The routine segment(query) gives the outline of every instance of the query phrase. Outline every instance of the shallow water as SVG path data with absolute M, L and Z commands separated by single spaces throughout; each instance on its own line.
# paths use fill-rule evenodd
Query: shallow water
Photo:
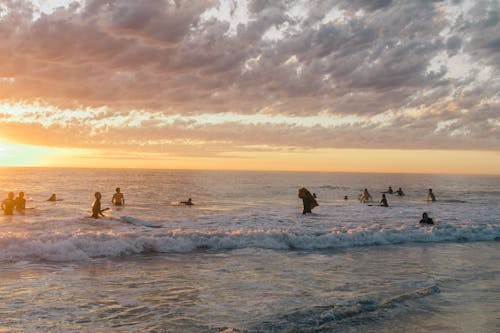
M 497 310 L 500 306 L 499 260 L 500 218 L 500 177 L 468 176 L 350 174 L 112 170 L 27 169 L 0 169 L 0 191 L 23 190 L 29 199 L 27 206 L 37 208 L 20 215 L 0 218 L 0 301 L 0 331 L 165 331 L 178 332 L 235 331 L 266 332 L 283 331 L 340 332 L 361 331 L 383 332 L 418 331 L 497 331 L 500 324 Z M 94 191 L 103 192 L 103 207 L 108 205 L 116 186 L 122 187 L 127 206 L 112 209 L 109 219 L 88 219 Z M 396 190 L 400 185 L 408 195 L 404 197 L 388 196 L 390 208 L 359 204 L 355 198 L 366 186 L 377 201 L 390 184 Z M 297 191 L 303 185 L 318 194 L 320 206 L 314 209 L 314 215 L 302 216 Z M 123 214 L 163 225 L 157 229 L 135 226 L 118 220 Z M 422 227 L 417 223 L 424 210 L 438 222 L 435 226 Z M 439 201 L 429 204 L 425 201 L 427 190 L 432 187 Z M 196 206 L 188 207 L 171 204 L 192 197 Z M 54 203 L 44 201 L 53 192 L 65 200 Z

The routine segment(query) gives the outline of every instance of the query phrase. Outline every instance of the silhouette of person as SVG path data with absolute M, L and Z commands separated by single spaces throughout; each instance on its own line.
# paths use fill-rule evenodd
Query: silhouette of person
M 371 195 L 369 193 L 367 189 L 365 188 L 359 199 L 361 203 L 365 203 L 366 202 L 371 201 L 373 200 Z
M 119 192 L 121 191 L 119 187 L 118 187 L 115 189 L 116 193 L 114 193 L 112 199 L 112 203 L 116 206 L 121 206 L 125 204 L 125 201 L 123 193 Z
M 21 211 L 25 210 L 26 203 L 26 199 L 24 197 L 24 192 L 20 191 L 22 192 L 19 192 L 17 198 L 16 196 L 15 202 L 16 210 Z
M 348 200 L 348 196 L 346 194 L 344 197 L 344 200 Z
M 382 194 L 382 198 L 379 204 L 380 206 L 387 207 L 389 206 L 387 201 L 386 196 L 385 194 Z
M 427 216 L 429 215 L 425 212 L 422 214 L 422 218 L 419 222 L 420 224 L 424 224 L 433 225 L 434 223 L 433 219 Z
M 56 201 L 57 201 L 56 195 L 54 192 L 47 200 L 48 201 L 53 201 L 51 202 Z
M 318 206 L 318 204 L 316 200 L 312 194 L 305 188 L 300 188 L 297 196 L 303 200 L 303 214 L 310 213 L 312 213 L 312 209 L 317 206 Z
M 384 193 L 393 194 L 394 192 L 391 186 L 389 186 L 388 190 Z
M 15 207 L 14 193 L 13 192 L 9 192 L 8 195 L 8 197 L 2 201 L 1 207 L 4 211 L 4 215 L 13 215 L 13 211 Z
M 396 192 L 397 195 L 399 196 L 403 196 L 405 195 L 401 187 L 399 187 L 399 188 Z
M 434 202 L 436 201 L 436 200 L 435 196 L 432 190 L 433 189 L 429 189 L 427 199 L 428 203 L 429 201 Z
M 104 217 L 103 211 L 108 210 L 106 209 L 101 209 L 101 204 L 100 200 L 102 196 L 100 192 L 95 192 L 95 199 L 92 205 L 92 215 L 91 217 L 95 218 L 99 218 L 100 216 Z
M 186 205 L 194 205 L 194 203 L 193 203 L 191 198 L 187 198 L 189 199 L 186 201 L 182 201 L 179 203 Z

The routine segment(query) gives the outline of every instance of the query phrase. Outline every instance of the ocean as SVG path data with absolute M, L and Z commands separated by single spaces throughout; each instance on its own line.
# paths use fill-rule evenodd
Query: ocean
M 104 169 L 0 168 L 0 194 L 6 199 L 8 191 L 24 191 L 29 209 L 22 214 L 0 217 L 0 332 L 411 332 L 500 332 L 500 176 L 213 171 L 185 171 Z M 302 202 L 297 195 L 302 186 L 317 194 L 319 204 L 310 215 L 302 215 Z M 89 219 L 95 191 L 103 193 L 102 206 L 111 208 L 102 219 Z M 406 196 L 387 195 L 389 208 L 376 206 L 387 187 L 402 188 Z M 125 207 L 113 207 L 110 201 L 117 186 L 125 195 Z M 129 216 L 162 226 L 151 228 L 123 222 L 120 216 Z M 360 204 L 357 199 L 364 187 L 371 191 L 375 204 Z M 418 225 L 424 211 L 437 223 L 432 226 Z M 433 189 L 437 199 L 433 204 L 426 201 L 428 188 Z M 45 201 L 53 192 L 63 201 L 51 202 Z M 194 206 L 177 205 L 189 197 L 193 198 Z

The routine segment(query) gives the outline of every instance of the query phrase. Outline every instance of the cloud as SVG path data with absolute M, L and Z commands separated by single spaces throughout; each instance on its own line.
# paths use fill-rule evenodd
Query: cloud
M 216 153 L 266 145 L 270 148 L 356 148 L 369 146 L 375 148 L 499 149 L 499 90 L 500 5 L 493 1 L 462 2 L 452 1 L 263 1 L 181 1 L 153 0 L 145 2 L 108 0 L 73 2 L 43 14 L 29 1 L 4 1 L 0 13 L 0 102 L 49 105 L 53 113 L 20 119 L 9 116 L 13 111 L 0 110 L 0 133 L 24 142 L 69 147 L 114 147 L 121 150 L 142 149 L 161 152 L 168 150 L 183 153 Z M 298 120 L 295 124 L 228 122 L 213 124 L 192 120 L 193 116 L 228 114 L 282 116 Z M 320 115 L 326 117 L 361 117 L 362 121 L 336 126 L 304 126 L 299 119 Z M 191 117 L 188 123 L 162 123 L 163 116 Z M 469 68 L 458 74 L 458 67 Z

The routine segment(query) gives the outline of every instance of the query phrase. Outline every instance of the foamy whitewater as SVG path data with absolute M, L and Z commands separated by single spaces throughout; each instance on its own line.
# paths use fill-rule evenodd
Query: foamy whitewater
M 500 329 L 500 264 L 500 177 L 438 175 L 183 171 L 2 168 L 0 172 L 0 193 L 24 191 L 28 200 L 26 213 L 0 217 L 0 262 L 1 268 L 0 301 L 0 331 L 69 331 L 102 332 L 116 331 L 167 332 L 331 332 L 469 331 L 492 332 Z M 299 188 L 304 186 L 316 193 L 320 206 L 315 208 L 312 215 L 301 215 L 302 203 L 297 196 Z M 110 207 L 106 219 L 88 219 L 95 190 L 103 194 L 102 207 Z M 387 195 L 390 208 L 375 206 L 389 186 L 403 188 L 406 196 Z M 114 208 L 110 202 L 116 186 L 125 194 L 126 206 Z M 154 229 L 121 221 L 120 216 L 129 216 L 162 226 Z M 357 197 L 367 187 L 374 199 L 373 205 L 360 204 Z M 423 226 L 418 223 L 424 211 L 435 220 L 435 226 Z M 433 188 L 438 202 L 426 203 L 427 189 Z M 193 198 L 194 206 L 177 205 L 189 197 Z M 64 201 L 46 202 L 52 192 Z

